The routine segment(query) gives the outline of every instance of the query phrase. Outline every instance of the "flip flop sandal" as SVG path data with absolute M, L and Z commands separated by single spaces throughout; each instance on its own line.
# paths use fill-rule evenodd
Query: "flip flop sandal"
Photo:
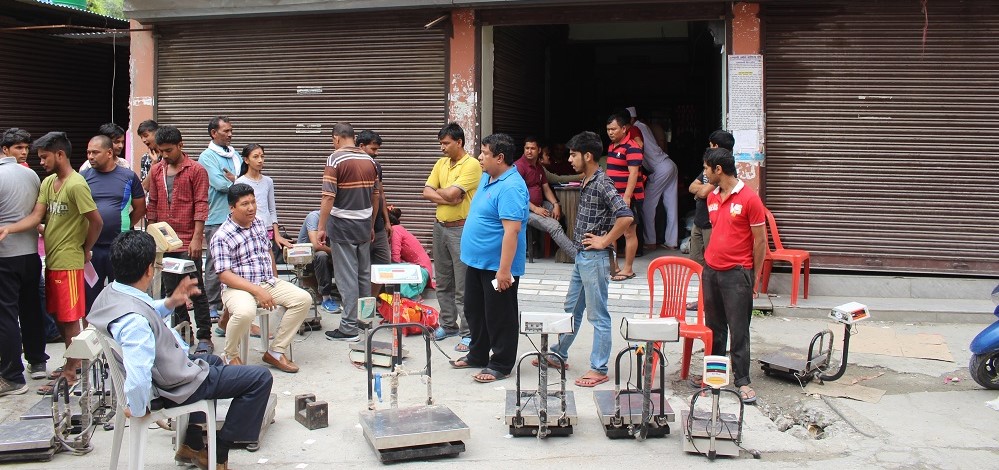
M 477 375 L 473 376 L 473 380 L 480 383 L 489 383 L 505 379 L 510 375 L 508 374 L 503 374 L 495 370 L 488 368 L 484 368 Z M 482 375 L 492 376 L 492 379 L 483 379 L 478 377 Z
M 466 355 L 455 360 L 449 361 L 450 365 L 455 369 L 479 368 L 480 366 L 471 364 L 468 360 Z M 458 365 L 459 362 L 465 363 L 462 365 Z
M 749 388 L 748 390 L 740 390 L 740 394 L 743 404 L 756 404 L 758 397 L 753 389 Z M 749 394 L 752 393 L 752 395 Z
M 603 375 L 589 376 L 585 375 L 575 380 L 575 385 L 582 387 L 592 388 L 598 385 L 609 381 L 609 377 L 607 375 Z
M 567 370 L 570 368 L 567 362 L 559 363 L 550 358 L 546 358 L 549 367 L 557 369 L 563 369 L 562 365 L 564 364 L 564 369 Z M 539 367 L 541 362 L 536 358 L 532 360 L 532 365 L 535 367 Z
M 36 390 L 38 395 L 47 396 L 52 394 L 54 388 L 56 383 L 60 379 L 56 379 L 51 381 Z M 67 381 L 68 385 L 72 393 L 72 388 L 80 381 L 79 377 L 74 381 Z
M 462 352 L 468 352 L 469 350 L 471 338 L 469 337 L 463 337 L 459 342 L 454 348 L 455 351 Z
M 621 282 L 635 278 L 637 274 L 635 273 L 627 274 L 622 274 L 618 273 L 611 277 L 611 281 L 617 282 Z

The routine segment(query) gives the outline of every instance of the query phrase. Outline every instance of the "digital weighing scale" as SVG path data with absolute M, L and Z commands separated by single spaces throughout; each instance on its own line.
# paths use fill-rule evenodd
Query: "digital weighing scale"
M 509 428 L 510 434 L 516 437 L 535 436 L 540 439 L 552 436 L 567 436 L 573 434 L 573 427 L 578 421 L 573 392 L 565 390 L 566 384 L 565 362 L 562 358 L 548 350 L 548 335 L 553 334 L 567 334 L 573 332 L 573 319 L 571 313 L 521 312 L 519 320 L 521 334 L 541 334 L 540 350 L 521 355 L 516 364 L 516 390 L 507 390 L 505 405 L 505 421 Z M 538 359 L 538 390 L 521 390 L 521 365 L 524 360 L 531 357 Z M 548 378 L 549 360 L 560 364 L 560 389 L 548 392 Z
M 364 437 L 375 451 L 380 462 L 393 462 L 405 460 L 422 459 L 456 455 L 465 450 L 464 440 L 471 438 L 468 426 L 445 405 L 435 404 L 432 396 L 431 339 L 432 331 L 424 325 L 417 323 L 399 323 L 400 313 L 400 303 L 397 291 L 393 296 L 393 323 L 377 326 L 366 335 L 366 365 L 368 406 L 359 416 Z M 408 327 L 422 328 L 427 362 L 422 370 L 407 370 L 402 363 L 402 348 L 403 330 Z M 416 265 L 371 265 L 371 282 L 380 284 L 395 285 L 422 281 L 422 271 L 411 269 Z M 427 386 L 426 402 L 421 405 L 400 408 L 398 404 L 398 393 L 399 379 L 404 376 L 423 376 Z M 391 372 L 374 374 L 372 362 L 372 338 L 381 329 L 392 331 Z M 376 391 L 381 402 L 381 378 L 388 378 L 390 385 L 390 409 L 377 409 L 375 398 Z
M 671 431 L 668 422 L 674 421 L 675 413 L 665 399 L 665 357 L 656 344 L 679 341 L 679 325 L 675 317 L 651 318 L 642 316 L 622 319 L 620 332 L 626 341 L 645 342 L 644 346 L 634 343 L 620 351 L 616 357 L 615 366 L 615 390 L 594 390 L 593 395 L 599 418 L 607 436 L 612 439 L 632 437 L 642 441 L 647 437 L 665 437 Z M 637 389 L 621 389 L 621 360 L 630 351 L 636 351 L 637 361 Z M 654 362 L 658 362 L 659 389 L 652 388 Z
M 683 438 L 683 451 L 703 454 L 713 461 L 718 455 L 738 456 L 741 448 L 743 419 L 745 406 L 738 390 L 721 388 L 729 384 L 730 359 L 726 356 L 705 356 L 702 380 L 707 386 L 695 392 L 690 401 L 690 411 L 681 411 L 681 427 Z M 733 394 L 739 407 L 738 415 L 731 413 L 722 413 L 720 409 L 720 398 L 722 392 Z M 711 393 L 711 406 L 709 411 L 698 410 L 696 406 L 699 398 L 705 393 Z M 752 451 L 754 458 L 759 458 L 759 452 Z
M 855 302 L 851 302 L 833 308 L 828 318 L 844 325 L 844 338 L 843 349 L 838 371 L 831 375 L 824 374 L 829 368 L 833 350 L 834 336 L 831 330 L 827 329 L 815 334 L 811 341 L 807 352 L 788 348 L 767 355 L 759 359 L 762 369 L 766 375 L 779 377 L 796 381 L 800 384 L 804 384 L 816 377 L 820 382 L 838 380 L 845 372 L 847 364 L 852 325 L 856 323 L 870 318 L 870 312 L 865 305 Z

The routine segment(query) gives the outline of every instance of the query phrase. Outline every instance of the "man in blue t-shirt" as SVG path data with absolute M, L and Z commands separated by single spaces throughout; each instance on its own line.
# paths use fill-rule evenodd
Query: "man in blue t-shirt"
M 333 267 L 330 247 L 320 242 L 318 237 L 320 214 L 318 209 L 308 214 L 299 233 L 296 243 L 311 243 L 314 254 L 312 265 L 319 291 L 323 299 L 320 307 L 328 313 L 336 313 L 340 311 L 340 307 L 334 297 L 335 286 L 333 284 Z
M 112 141 L 107 135 L 97 135 L 88 142 L 87 155 L 90 166 L 81 173 L 91 189 L 91 193 L 103 222 L 103 228 L 93 248 L 91 262 L 98 277 L 94 285 L 85 282 L 86 300 L 86 310 L 88 314 L 94 301 L 105 285 L 115 280 L 110 261 L 110 246 L 115 237 L 124 231 L 128 231 L 142 220 L 146 211 L 145 194 L 138 177 L 134 171 L 117 165 Z
M 486 384 L 509 376 L 516 362 L 519 333 L 517 292 L 519 277 L 525 272 L 526 244 L 526 225 L 528 221 L 528 191 L 525 181 L 514 166 L 517 156 L 513 139 L 505 134 L 494 134 L 483 139 L 479 159 L 483 172 L 476 194 L 472 200 L 460 247 L 461 261 L 467 265 L 464 298 L 464 313 L 470 329 L 471 340 L 468 353 L 452 363 L 455 368 L 483 367 L 472 379 Z

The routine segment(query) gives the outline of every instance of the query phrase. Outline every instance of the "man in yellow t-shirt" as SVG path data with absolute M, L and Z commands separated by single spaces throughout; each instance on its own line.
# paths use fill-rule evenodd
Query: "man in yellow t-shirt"
M 470 204 L 481 178 L 482 170 L 479 162 L 464 151 L 465 139 L 463 129 L 456 123 L 452 122 L 442 128 L 438 134 L 441 150 L 445 155 L 436 162 L 423 190 L 423 197 L 437 205 L 433 237 L 433 251 L 435 278 L 440 309 L 440 325 L 435 334 L 438 340 L 457 335 L 463 337 L 454 350 L 467 353 L 470 340 L 469 328 L 465 319 L 463 303 L 466 266 L 460 259 L 460 243 L 464 224 L 469 212 Z
M 80 333 L 85 312 L 84 265 L 90 261 L 92 248 L 101 232 L 103 223 L 86 181 L 70 164 L 71 144 L 64 132 L 50 132 L 33 143 L 31 151 L 37 151 L 42 165 L 50 175 L 42 181 L 37 201 L 33 210 L 27 217 L 11 225 L 0 228 L 0 242 L 9 234 L 33 230 L 41 223 L 45 223 L 44 241 L 46 252 L 45 286 L 47 310 L 54 316 L 67 348 L 75 335 Z M 80 359 L 67 359 L 61 374 L 72 385 L 77 382 L 76 368 L 80 366 Z M 51 392 L 51 383 L 38 390 L 41 395 Z

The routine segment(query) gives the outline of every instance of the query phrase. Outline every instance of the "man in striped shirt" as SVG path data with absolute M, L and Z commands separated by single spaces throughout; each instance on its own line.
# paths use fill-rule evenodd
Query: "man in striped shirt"
M 606 174 L 613 182 L 617 190 L 634 214 L 634 220 L 625 233 L 625 260 L 618 271 L 613 274 L 612 280 L 620 282 L 636 277 L 632 266 L 638 249 L 637 227 L 642 213 L 642 202 L 644 198 L 644 188 L 643 179 L 640 173 L 643 157 L 642 149 L 628 135 L 630 116 L 625 112 L 616 112 L 607 119 L 607 135 L 612 140 L 608 150 Z
M 348 123 L 336 123 L 333 128 L 333 142 L 335 151 L 328 159 L 323 178 L 319 231 L 319 241 L 324 243 L 328 236 L 331 250 L 337 287 L 341 295 L 343 311 L 339 328 L 324 333 L 329 340 L 355 342 L 360 339 L 357 317 L 357 300 L 362 292 L 366 297 L 370 292 L 370 245 L 375 236 L 373 223 L 374 203 L 379 196 L 378 174 L 375 162 L 369 155 L 356 146 L 354 128 Z

